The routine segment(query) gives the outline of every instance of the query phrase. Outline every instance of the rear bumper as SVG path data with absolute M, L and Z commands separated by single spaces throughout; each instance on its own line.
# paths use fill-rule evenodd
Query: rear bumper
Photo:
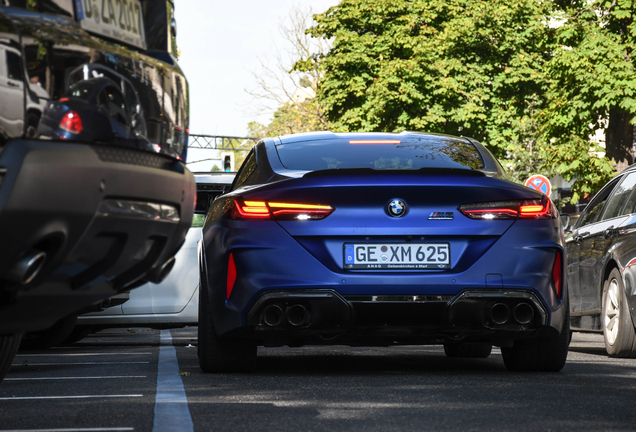
M 119 148 L 57 142 L 18 140 L 10 143 L 0 152 L 0 167 L 5 170 L 0 186 L 0 333 L 17 333 L 45 328 L 61 318 L 131 287 L 155 273 L 180 247 L 191 223 L 195 190 L 194 176 L 181 163 L 158 155 Z M 180 217 L 179 222 L 99 213 L 100 206 L 106 199 L 169 205 L 177 209 Z M 12 272 L 17 261 L 31 250 L 43 251 L 47 257 L 44 266 L 33 281 L 25 285 L 16 282 Z
M 527 291 L 503 290 L 466 290 L 454 296 L 344 296 L 333 290 L 272 291 L 260 296 L 247 313 L 247 326 L 236 330 L 234 334 L 259 340 L 264 345 L 340 344 L 355 345 L 390 345 L 402 343 L 433 343 L 467 341 L 486 341 L 499 346 L 509 346 L 514 340 L 549 334 L 556 335 L 560 331 L 548 325 L 548 313 L 535 293 Z

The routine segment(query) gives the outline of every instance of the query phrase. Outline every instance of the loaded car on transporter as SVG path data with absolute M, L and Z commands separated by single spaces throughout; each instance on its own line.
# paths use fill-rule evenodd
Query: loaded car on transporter
M 8 370 L 23 333 L 40 331 L 79 310 L 148 281 L 159 281 L 168 274 L 191 223 L 196 189 L 193 176 L 185 167 L 188 119 L 187 82 L 171 54 L 174 50 L 174 27 L 171 1 L 129 0 L 125 2 L 92 2 L 88 0 L 0 0 L 0 43 L 6 55 L 9 80 L 0 89 L 0 380 Z
M 570 335 L 566 284 L 563 276 L 565 257 L 563 231 L 555 208 L 547 196 L 507 180 L 500 164 L 484 146 L 470 138 L 407 132 L 398 134 L 320 132 L 264 139 L 254 147 L 237 174 L 230 192 L 214 200 L 208 212 L 199 249 L 200 282 L 198 355 L 203 372 L 249 370 L 255 366 L 257 346 L 350 345 L 443 344 L 447 355 L 458 357 L 487 357 L 493 345 L 500 346 L 506 367 L 511 370 L 559 371 L 566 362 Z

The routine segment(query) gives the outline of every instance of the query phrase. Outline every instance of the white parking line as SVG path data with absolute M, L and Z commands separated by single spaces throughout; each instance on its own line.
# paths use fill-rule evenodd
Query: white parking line
M 138 378 L 145 378 L 148 376 L 89 376 L 85 377 L 25 377 L 5 378 L 4 381 L 17 381 L 40 380 L 68 380 L 91 379 L 115 379 Z
M 193 432 L 193 424 L 182 379 L 179 373 L 179 366 L 175 348 L 172 344 L 172 338 L 169 330 L 161 330 L 161 343 L 159 357 L 156 396 L 156 402 L 154 410 L 154 416 L 152 432 Z
M 68 399 L 81 399 L 104 398 L 131 398 L 142 397 L 142 394 L 129 394 L 127 395 L 83 395 L 61 396 L 39 396 L 17 397 L 0 397 L 0 401 L 19 400 L 35 400 Z
M 110 427 L 106 428 L 67 428 L 45 429 L 30 429 L 8 430 L 0 430 L 0 432 L 105 432 L 134 431 L 134 427 Z
M 124 355 L 149 355 L 153 354 L 149 352 L 136 353 L 132 352 L 110 353 L 60 353 L 50 352 L 52 353 L 40 354 L 17 354 L 16 357 L 40 357 L 63 356 L 108 356 L 117 355 L 115 356 Z
M 112 365 L 119 364 L 149 364 L 149 361 L 143 361 L 139 362 L 70 362 L 48 363 L 27 363 L 26 365 L 22 363 L 13 364 L 10 366 L 37 366 L 60 365 L 107 365 L 114 364 Z

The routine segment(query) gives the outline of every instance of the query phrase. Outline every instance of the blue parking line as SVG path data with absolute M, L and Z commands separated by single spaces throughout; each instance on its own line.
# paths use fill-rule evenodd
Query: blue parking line
M 156 396 L 156 399 L 152 432 L 172 432 L 177 431 L 182 432 L 193 432 L 193 424 L 190 412 L 188 407 L 187 398 L 181 377 L 179 374 L 179 367 L 175 348 L 172 343 L 172 338 L 169 330 L 162 330 L 160 337 L 161 343 L 159 355 Z

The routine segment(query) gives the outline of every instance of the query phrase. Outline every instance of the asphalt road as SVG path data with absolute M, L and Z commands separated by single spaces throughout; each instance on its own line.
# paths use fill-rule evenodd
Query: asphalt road
M 196 327 L 169 331 L 147 329 L 110 329 L 93 335 L 72 346 L 39 352 L 21 352 L 0 388 L 0 430 L 79 431 L 284 431 L 289 430 L 330 431 L 362 430 L 429 431 L 632 431 L 636 430 L 636 359 L 610 359 L 605 354 L 601 336 L 575 333 L 566 367 L 559 373 L 511 373 L 506 371 L 498 349 L 486 360 L 447 359 L 440 347 L 352 348 L 345 347 L 259 348 L 258 371 L 248 374 L 204 374 L 199 371 L 196 353 Z

